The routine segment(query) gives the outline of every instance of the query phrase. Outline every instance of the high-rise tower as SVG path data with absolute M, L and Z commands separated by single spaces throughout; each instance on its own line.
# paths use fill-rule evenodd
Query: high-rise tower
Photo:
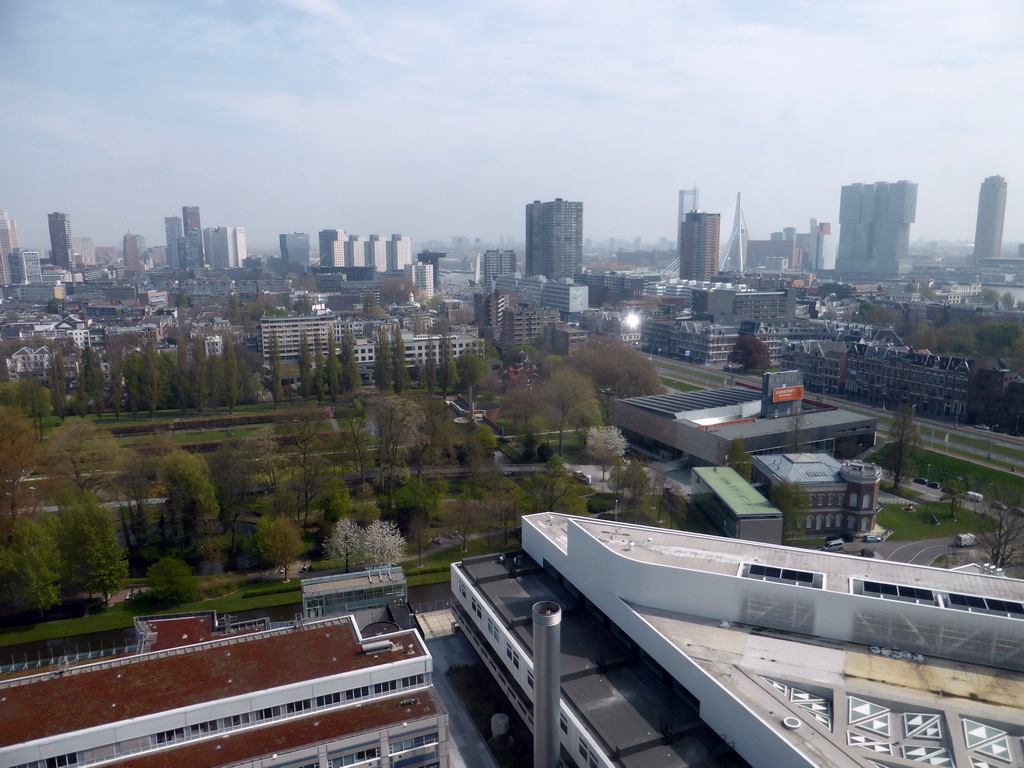
M 15 220 L 10 218 L 6 210 L 0 210 L 0 284 L 10 284 L 11 276 L 8 267 L 8 255 L 19 248 L 17 229 Z
M 679 190 L 678 224 L 681 225 L 685 219 L 685 215 L 693 211 L 699 210 L 699 189 L 695 187 L 692 189 Z
M 72 246 L 72 239 L 70 220 L 67 214 L 58 212 L 48 214 L 48 221 L 51 245 L 51 259 L 54 264 L 65 269 L 72 271 L 76 268 L 75 258 Z
M 344 230 L 330 229 L 319 231 L 319 265 L 323 267 L 341 267 L 345 265 L 344 245 L 348 237 Z
M 165 226 L 166 244 L 166 263 L 168 268 L 173 269 L 183 269 L 186 267 L 179 262 L 179 243 L 182 239 L 182 219 L 174 215 L 174 217 L 164 217 Z
M 220 271 L 237 268 L 241 265 L 247 255 L 245 232 L 245 227 L 217 227 L 204 230 L 204 248 L 210 269 Z
M 201 269 L 205 263 L 202 230 L 200 220 L 200 211 L 198 206 L 182 206 L 183 243 L 179 247 L 179 257 L 182 261 L 181 268 L 186 269 Z
M 975 263 L 982 259 L 998 258 L 1001 254 L 1007 186 L 1006 181 L 1000 176 L 996 175 L 985 179 L 980 189 L 973 257 Z
M 909 271 L 910 265 L 908 258 L 910 224 L 914 222 L 916 214 L 917 184 L 906 181 L 899 181 L 894 183 L 878 182 L 871 184 L 858 183 L 842 187 L 839 218 L 840 228 L 836 268 L 841 275 L 859 279 L 875 280 L 881 277 L 893 277 Z
M 693 211 L 686 214 L 683 222 L 680 226 L 679 242 L 680 278 L 694 280 L 709 280 L 718 272 L 721 214 Z
M 525 266 L 527 276 L 543 275 L 550 279 L 571 278 L 582 271 L 583 202 L 568 202 L 559 197 L 550 202 L 536 201 L 526 206 L 526 233 Z
M 138 236 L 129 232 L 123 236 L 123 255 L 126 270 L 139 275 L 142 271 L 140 245 Z
M 307 233 L 294 232 L 279 235 L 281 260 L 285 273 L 303 271 L 310 263 L 310 239 Z

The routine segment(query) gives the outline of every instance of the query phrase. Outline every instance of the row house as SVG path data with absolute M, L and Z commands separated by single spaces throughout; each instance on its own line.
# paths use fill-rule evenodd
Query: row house
M 580 317 L 580 327 L 597 335 L 614 339 L 628 346 L 639 347 L 641 338 L 640 319 L 638 315 L 632 312 L 626 313 L 601 310 L 586 310 Z
M 841 341 L 823 340 L 805 340 L 801 341 L 790 341 L 785 344 L 781 353 L 781 365 L 784 370 L 800 370 L 803 374 L 805 387 L 810 391 L 835 394 L 845 391 L 848 353 L 847 344 Z
M 849 346 L 845 388 L 846 396 L 863 399 L 884 408 L 894 408 L 901 404 L 913 405 L 922 416 L 959 419 L 965 416 L 969 384 L 976 361 L 963 357 L 934 355 L 926 350 L 914 351 L 905 347 L 855 343 Z
M 723 366 L 728 362 L 739 335 L 739 327 L 734 325 L 720 325 L 703 321 L 653 319 L 644 321 L 641 332 L 643 346 L 654 353 L 701 365 Z

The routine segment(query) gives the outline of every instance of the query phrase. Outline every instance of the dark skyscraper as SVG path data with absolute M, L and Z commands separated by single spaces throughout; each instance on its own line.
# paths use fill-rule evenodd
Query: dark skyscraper
M 906 181 L 899 181 L 895 183 L 879 182 L 871 184 L 858 183 L 842 187 L 839 219 L 840 227 L 836 269 L 842 276 L 872 280 L 882 277 L 892 277 L 909 271 L 910 265 L 908 258 L 910 224 L 914 222 L 916 213 L 917 184 Z
M 318 235 L 319 255 L 319 266 L 324 267 L 340 267 L 345 265 L 344 258 L 344 246 L 347 236 L 344 230 L 330 229 L 320 231 Z
M 1000 176 L 992 176 L 985 179 L 980 189 L 973 257 L 976 264 L 980 259 L 993 259 L 1001 256 L 1007 185 L 1005 180 Z
M 294 233 L 279 234 L 280 251 L 282 263 L 285 273 L 291 272 L 304 271 L 309 264 L 310 256 L 310 239 L 307 233 L 292 232 Z
M 717 274 L 719 257 L 721 214 L 693 211 L 686 214 L 680 227 L 679 240 L 680 268 L 680 279 L 708 281 Z
M 123 254 L 125 266 L 128 271 L 138 274 L 142 272 L 141 257 L 141 251 L 139 241 L 139 237 L 128 232 L 123 238 Z
M 75 258 L 72 247 L 72 237 L 69 217 L 65 213 L 55 212 L 48 214 L 48 221 L 51 246 L 51 257 L 52 263 L 65 269 L 73 271 L 76 267 Z
M 198 206 L 182 206 L 182 219 L 183 235 L 182 240 L 179 244 L 179 251 L 180 269 L 201 269 L 205 265 L 202 231 L 200 219 L 200 210 Z
M 551 202 L 536 201 L 526 206 L 526 233 L 525 268 L 527 276 L 543 275 L 550 279 L 571 278 L 582 272 L 583 214 L 583 202 L 568 202 L 558 198 Z
M 183 234 L 182 227 L 182 220 L 178 217 L 165 217 L 166 253 L 166 264 L 169 269 L 184 269 L 185 265 L 180 263 L 179 258 L 179 243 L 182 239 Z

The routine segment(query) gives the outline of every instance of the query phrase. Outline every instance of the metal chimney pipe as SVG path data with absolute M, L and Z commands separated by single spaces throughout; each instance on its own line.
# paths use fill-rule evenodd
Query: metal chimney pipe
M 559 721 L 560 707 L 560 633 L 561 611 L 559 604 L 551 601 L 541 601 L 534 604 L 532 612 L 533 630 L 534 698 L 534 768 L 558 768 L 560 753 Z

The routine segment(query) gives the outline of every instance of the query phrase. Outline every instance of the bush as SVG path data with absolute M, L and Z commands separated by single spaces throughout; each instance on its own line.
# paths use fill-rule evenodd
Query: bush
M 551 459 L 554 454 L 554 450 L 549 442 L 546 442 L 537 447 L 536 453 L 537 457 L 540 462 L 545 463 Z
M 177 604 L 193 602 L 199 598 L 199 580 L 188 565 L 180 559 L 171 557 L 164 557 L 147 570 L 147 580 L 152 598 L 159 603 L 168 604 Z

